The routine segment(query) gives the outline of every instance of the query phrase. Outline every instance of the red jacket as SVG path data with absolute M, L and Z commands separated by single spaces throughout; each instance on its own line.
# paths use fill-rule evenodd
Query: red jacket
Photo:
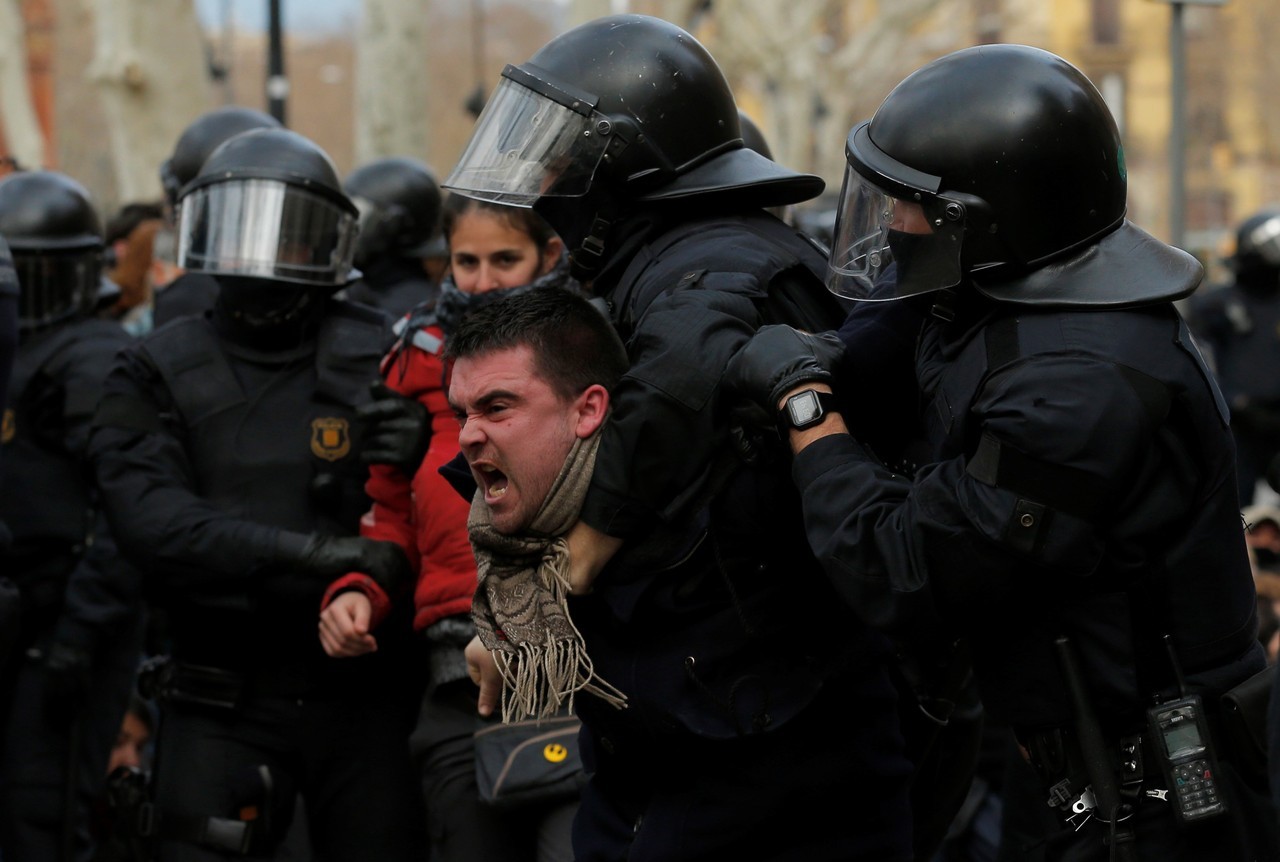
M 411 481 L 396 466 L 372 465 L 366 490 L 374 503 L 361 521 L 361 535 L 372 539 L 393 541 L 402 546 L 418 573 L 414 596 L 414 628 L 420 632 L 445 617 L 469 613 L 476 584 L 475 562 L 466 527 L 469 505 L 437 471 L 459 453 L 459 425 L 447 402 L 443 386 L 443 333 L 433 323 L 402 339 L 383 360 L 382 373 L 390 389 L 421 402 L 432 416 L 432 435 L 426 456 Z M 375 607 L 371 627 L 377 625 L 390 610 L 390 600 L 383 590 L 364 574 L 350 573 L 331 584 L 324 598 L 325 607 L 341 591 L 356 589 L 368 596 Z

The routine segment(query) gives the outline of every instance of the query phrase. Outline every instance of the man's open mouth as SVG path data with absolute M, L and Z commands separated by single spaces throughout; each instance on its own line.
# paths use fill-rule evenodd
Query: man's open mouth
M 478 468 L 484 488 L 485 496 L 487 501 L 495 500 L 504 496 L 508 489 L 508 479 L 506 475 L 491 465 L 484 465 Z

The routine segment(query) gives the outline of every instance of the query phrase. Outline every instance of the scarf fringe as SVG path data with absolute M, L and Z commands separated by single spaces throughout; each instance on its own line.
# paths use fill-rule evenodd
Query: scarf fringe
M 503 678 L 502 719 L 504 724 L 530 717 L 540 721 L 556 714 L 563 706 L 572 715 L 576 693 L 581 692 L 592 694 L 618 709 L 626 708 L 626 695 L 596 673 L 580 633 L 570 617 L 566 616 L 572 629 L 572 637 L 556 640 L 549 631 L 543 644 L 520 644 L 516 653 L 494 651 L 493 655 Z M 557 602 L 565 606 L 569 592 L 567 543 L 561 538 L 553 543 L 538 569 L 538 574 Z

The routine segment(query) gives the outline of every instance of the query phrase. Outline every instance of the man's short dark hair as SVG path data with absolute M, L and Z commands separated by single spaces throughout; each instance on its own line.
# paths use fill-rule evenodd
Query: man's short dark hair
M 562 288 L 540 288 L 500 299 L 468 313 L 446 341 L 445 359 L 449 366 L 458 359 L 478 356 L 526 345 L 532 349 L 538 372 L 562 398 L 574 398 L 590 386 L 600 384 L 611 390 L 629 367 L 625 348 L 605 316 L 582 295 Z

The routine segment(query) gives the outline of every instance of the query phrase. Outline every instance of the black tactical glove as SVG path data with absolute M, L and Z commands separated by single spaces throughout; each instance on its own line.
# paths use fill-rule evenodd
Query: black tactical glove
M 397 467 L 408 476 L 414 476 L 427 451 L 431 438 L 431 417 L 427 409 L 420 402 L 394 392 L 381 381 L 376 381 L 369 386 L 374 401 L 356 408 L 356 416 L 364 423 L 365 429 L 361 454 L 362 462 L 368 464 L 389 464 Z
M 764 411 L 770 424 L 777 415 L 779 402 L 788 391 L 803 383 L 816 381 L 829 382 L 832 377 L 831 369 L 835 368 L 843 356 L 845 344 L 833 333 L 809 334 L 784 325 L 768 325 L 760 328 L 730 361 L 723 379 L 725 388 L 742 396 Z
M 44 660 L 45 691 L 44 700 L 45 714 L 51 723 L 61 727 L 68 727 L 87 703 L 91 679 L 92 657 L 88 650 L 73 644 L 55 641 L 50 647 Z
M 357 536 L 345 537 L 311 535 L 298 553 L 285 552 L 285 557 L 294 569 L 304 574 L 331 580 L 351 572 L 367 574 L 389 595 L 396 595 L 412 583 L 412 573 L 409 561 L 401 548 L 393 542 L 379 541 Z M 282 541 L 282 550 L 288 546 Z

